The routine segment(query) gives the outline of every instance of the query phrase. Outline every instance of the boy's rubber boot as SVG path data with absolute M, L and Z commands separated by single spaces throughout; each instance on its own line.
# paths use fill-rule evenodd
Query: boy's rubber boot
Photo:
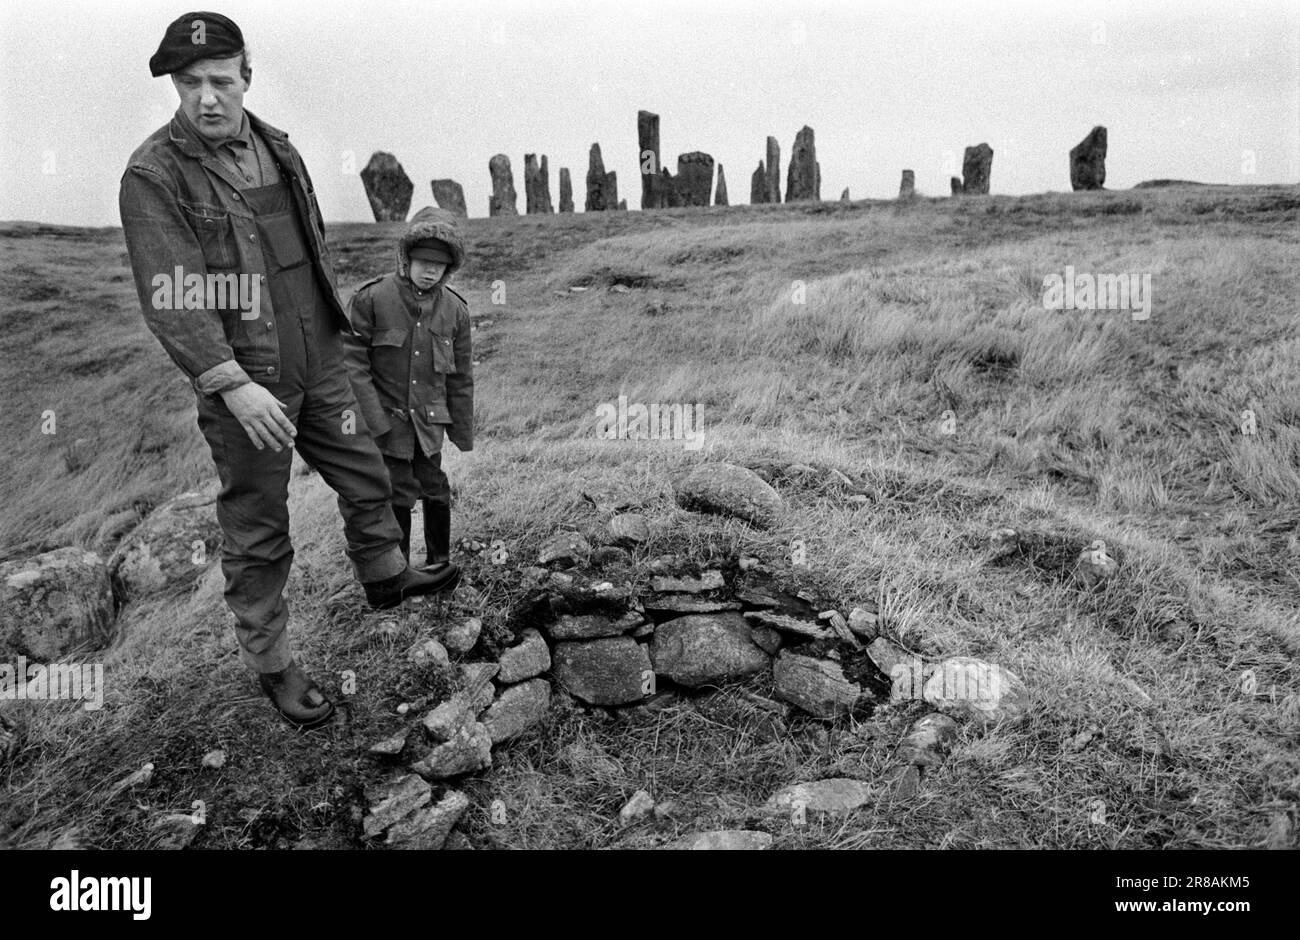
M 435 572 L 426 572 L 409 566 L 398 575 L 378 581 L 362 583 L 369 605 L 374 609 L 389 609 L 398 605 L 407 598 L 453 590 L 460 581 L 460 571 L 455 565 L 447 564 Z
M 282 671 L 259 674 L 259 684 L 278 712 L 286 721 L 302 729 L 309 729 L 320 726 L 334 714 L 334 705 L 324 694 L 313 680 L 296 662 Z
M 402 532 L 400 547 L 404 557 L 409 565 L 410 555 L 410 545 L 412 522 L 412 508 L 393 505 L 392 510 Z
M 426 548 L 425 571 L 436 572 L 450 561 L 450 507 L 448 503 L 424 499 L 422 503 L 422 510 Z

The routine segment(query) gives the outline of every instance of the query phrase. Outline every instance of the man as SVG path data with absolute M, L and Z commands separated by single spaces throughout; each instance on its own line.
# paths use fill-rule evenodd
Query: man
M 221 484 L 216 513 L 224 535 L 222 565 L 241 654 L 282 716 L 299 727 L 315 727 L 329 719 L 334 706 L 293 657 L 286 626 L 289 612 L 282 594 L 293 558 L 286 497 L 294 447 L 336 492 L 347 538 L 347 552 L 372 608 L 391 608 L 407 598 L 455 588 L 460 573 L 452 564 L 436 572 L 415 571 L 404 561 L 383 460 L 357 405 L 344 363 L 341 334 L 351 328 L 337 296 L 335 277 L 310 176 L 287 135 L 243 109 L 243 98 L 251 83 L 251 68 L 240 29 L 224 15 L 197 11 L 171 22 L 149 66 L 154 77 L 170 74 L 181 103 L 170 123 L 155 132 L 133 153 L 122 179 L 119 203 L 128 252 L 147 325 L 196 390 L 198 424 L 211 450 Z

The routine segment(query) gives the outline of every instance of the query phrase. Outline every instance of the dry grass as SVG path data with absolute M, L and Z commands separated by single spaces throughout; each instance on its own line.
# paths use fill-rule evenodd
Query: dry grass
M 876 598 L 892 636 L 928 656 L 970 654 L 1002 663 L 1027 681 L 1034 708 L 1021 728 L 966 729 L 947 761 L 926 776 L 920 794 L 798 827 L 759 808 L 783 784 L 832 775 L 877 779 L 917 709 L 891 706 L 841 723 L 772 716 L 738 693 L 767 691 L 764 678 L 618 715 L 561 698 L 544 726 L 495 754 L 496 767 L 462 783 L 474 805 L 461 827 L 478 847 L 645 847 L 702 828 L 766 828 L 781 847 L 1233 847 L 1292 844 L 1300 786 L 1298 463 L 1300 418 L 1294 261 L 1300 201 L 1293 188 L 1201 189 L 694 211 L 469 222 L 464 291 L 485 328 L 476 332 L 479 450 L 447 457 L 456 492 L 455 534 L 506 542 L 510 563 L 467 562 L 491 644 L 503 642 L 521 568 L 555 527 L 574 526 L 599 541 L 602 520 L 582 492 L 627 493 L 650 517 L 652 534 L 635 567 L 666 551 L 715 562 L 748 551 L 847 607 Z M 356 845 L 362 788 L 389 773 L 364 748 L 400 727 L 397 703 L 437 701 L 449 676 L 409 666 L 402 653 L 417 636 L 438 632 L 439 612 L 414 605 L 399 618 L 363 613 L 358 598 L 327 604 L 348 583 L 334 501 L 316 476 L 293 478 L 296 563 L 289 596 L 301 656 L 335 690 L 345 670 L 358 676 L 343 718 L 327 733 L 299 736 L 275 720 L 236 658 L 215 567 L 190 595 L 137 603 L 123 611 L 123 638 L 107 653 L 108 704 L 98 713 L 30 703 L 20 707 L 22 751 L 0 778 L 5 794 L 0 840 L 35 847 L 73 826 L 87 845 L 148 846 L 151 818 L 204 800 L 209 819 L 198 846 Z M 104 550 L 137 513 L 209 474 L 188 391 L 138 321 L 116 231 L 9 231 L 1 241 L 6 324 L 28 345 L 7 347 L 6 377 L 20 404 L 3 419 L 13 445 L 4 476 L 0 541 L 11 553 L 75 541 Z M 678 510 L 670 481 L 706 454 L 723 460 L 834 465 L 874 495 L 862 505 L 793 475 L 777 479 L 788 511 L 770 531 Z M 1037 302 L 1044 274 L 1075 270 L 1152 272 L 1156 292 L 1151 321 L 1136 324 L 1121 313 L 1046 313 Z M 593 440 L 595 407 L 623 394 L 632 401 L 702 403 L 707 445 Z M 332 233 L 345 282 L 385 268 L 395 226 L 343 226 Z M 1069 559 L 1101 537 L 1124 564 L 1104 590 L 1086 590 L 1069 575 Z M 639 787 L 677 805 L 673 814 L 620 829 L 617 809 Z M 91 255 L 108 284 L 55 288 L 59 251 Z M 982 534 L 1008 524 L 1024 534 L 1020 553 L 984 564 Z M 97 441 L 67 461 L 33 416 L 56 408 L 60 432 Z M 104 788 L 149 760 L 159 768 L 149 789 L 107 801 Z M 199 757 L 220 745 L 231 757 L 222 771 L 200 769 Z M 796 538 L 807 546 L 808 569 L 782 561 Z M 1257 435 L 1238 432 L 1245 408 L 1256 412 Z M 1098 735 L 1076 751 L 1067 742 L 1094 725 Z M 1241 691 L 1247 669 L 1257 678 L 1256 695 Z M 957 434 L 937 430 L 950 409 Z

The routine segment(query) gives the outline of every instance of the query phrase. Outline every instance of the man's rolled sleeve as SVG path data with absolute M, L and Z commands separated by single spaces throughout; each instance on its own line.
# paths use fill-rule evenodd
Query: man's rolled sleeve
M 119 196 L 119 209 L 134 279 L 146 324 L 171 358 L 197 387 L 204 377 L 208 385 L 243 375 L 223 330 L 219 309 L 171 309 L 153 301 L 161 289 L 154 279 L 163 274 L 171 284 L 179 268 L 183 276 L 197 274 L 206 277 L 207 267 L 200 244 L 181 210 L 177 196 L 169 190 L 164 176 L 149 168 L 133 164 L 123 175 Z
M 206 395 L 212 395 L 232 389 L 253 381 L 236 361 L 231 360 L 219 364 L 206 371 L 195 378 L 193 384 L 200 393 Z

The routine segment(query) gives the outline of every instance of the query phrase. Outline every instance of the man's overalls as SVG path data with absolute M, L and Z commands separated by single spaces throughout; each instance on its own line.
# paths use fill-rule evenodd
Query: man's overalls
M 294 449 L 336 491 L 347 538 L 347 552 L 361 581 L 381 580 L 405 569 L 398 545 L 402 535 L 390 507 L 391 492 L 384 463 L 360 414 L 344 364 L 340 329 L 329 315 L 293 195 L 282 173 L 282 182 L 239 191 L 256 220 L 274 312 L 273 322 L 251 322 L 251 327 L 278 330 L 280 373 L 251 375 L 284 405 L 284 412 L 298 430 L 293 448 L 258 450 L 218 395 L 199 395 L 199 424 L 213 454 L 222 486 L 216 511 L 225 536 L 222 564 L 226 580 L 225 599 L 238 620 L 235 628 L 244 661 L 259 673 L 284 670 L 294 660 L 286 631 L 288 607 L 283 595 L 294 553 L 289 539 L 288 487 Z M 250 321 L 241 321 L 239 329 L 250 328 Z

